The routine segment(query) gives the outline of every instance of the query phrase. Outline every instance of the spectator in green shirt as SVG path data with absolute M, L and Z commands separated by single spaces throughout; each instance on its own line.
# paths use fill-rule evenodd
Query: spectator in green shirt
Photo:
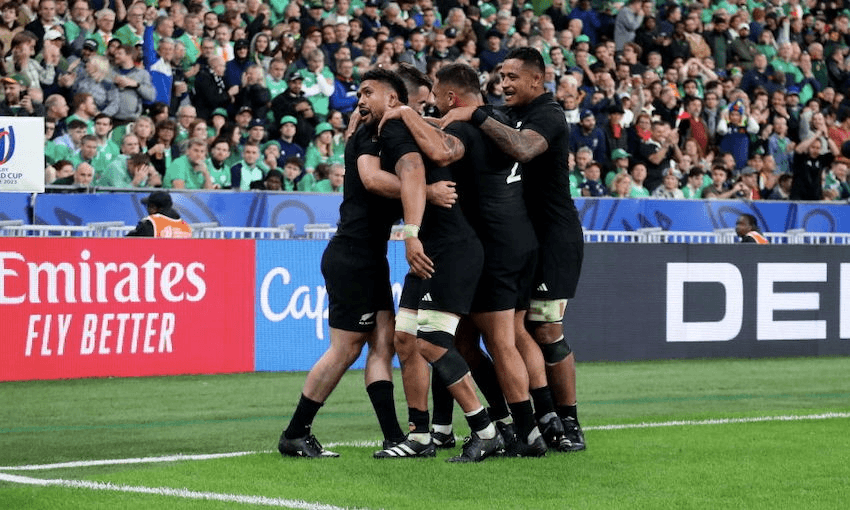
M 315 183 L 312 189 L 313 192 L 331 193 L 334 192 L 342 192 L 344 182 L 345 168 L 343 164 L 339 163 L 333 163 L 330 168 L 327 179 L 323 179 Z
M 117 161 L 111 165 L 110 171 L 106 173 L 98 184 L 103 187 L 131 188 L 140 187 L 153 187 L 162 185 L 161 176 L 151 164 L 149 155 L 142 153 L 132 154 L 126 161 L 126 167 L 123 160 Z
M 206 164 L 207 147 L 205 141 L 195 138 L 188 140 L 186 153 L 173 161 L 171 167 L 167 170 L 163 184 L 163 188 L 186 189 L 214 189 L 214 184 Z

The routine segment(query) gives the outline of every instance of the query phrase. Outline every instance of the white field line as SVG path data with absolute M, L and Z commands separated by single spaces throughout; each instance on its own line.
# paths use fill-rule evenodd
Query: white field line
M 157 457 L 133 458 L 81 461 L 77 461 L 61 463 L 0 467 L 0 471 L 27 471 L 82 467 L 88 467 L 108 465 L 135 464 L 166 462 L 172 462 L 192 460 L 204 460 L 242 456 L 254 454 L 259 452 L 243 451 L 245 452 L 236 452 L 213 454 L 186 455 L 180 454 Z
M 267 497 L 192 491 L 187 489 L 176 489 L 164 487 L 152 487 L 121 485 L 116 484 L 78 480 L 50 479 L 41 479 L 0 473 L 0 480 L 15 483 L 40 486 L 56 486 L 97 490 L 103 490 L 128 493 L 151 494 L 161 496 L 170 496 L 189 499 L 218 501 L 308 510 L 342 510 L 342 508 L 330 505 L 294 500 Z
M 649 422 L 630 424 L 617 424 L 582 427 L 586 431 L 599 431 L 684 426 L 697 426 L 754 423 L 759 422 L 815 420 L 850 418 L 850 412 L 833 412 L 820 414 L 768 416 L 737 418 L 658 422 Z M 264 451 L 250 451 L 210 454 L 184 455 L 180 454 L 167 456 L 119 459 L 94 460 L 47 464 L 12 466 L 0 467 L 0 471 L 34 471 L 67 468 L 100 466 L 107 465 L 136 464 L 183 461 L 190 460 L 205 460 L 241 456 L 264 453 L 272 453 L 272 449 Z M 355 442 L 344 442 L 326 443 L 329 448 L 341 446 L 350 447 L 377 447 L 382 443 L 375 441 L 357 441 Z
M 804 415 L 768 416 L 756 417 L 712 419 L 693 421 L 649 422 L 633 424 L 618 424 L 584 427 L 583 430 L 589 431 L 602 430 L 600 431 L 612 430 L 635 429 L 663 427 L 736 424 L 779 421 L 826 420 L 824 419 L 850 418 L 850 412 L 835 412 L 831 413 Z
M 342 510 L 341 507 L 317 503 L 268 497 L 194 491 L 183 489 L 121 485 L 109 483 L 79 480 L 45 479 L 0 473 L 0 481 L 37 486 L 54 486 L 178 497 L 187 499 L 208 500 L 307 510 Z M 597 430 L 601 431 L 680 426 L 697 426 L 782 421 L 818 420 L 842 418 L 850 418 L 850 412 L 803 415 L 768 416 L 759 417 L 719 419 L 692 421 L 651 422 L 634 424 L 620 424 L 586 427 L 585 430 Z M 91 466 L 201 460 L 234 457 L 267 452 L 234 452 L 228 453 L 201 455 L 177 455 L 157 457 L 86 461 L 22 466 L 0 467 L 0 471 L 26 471 Z M 377 442 L 356 442 L 354 443 L 335 443 L 334 446 L 376 446 Z

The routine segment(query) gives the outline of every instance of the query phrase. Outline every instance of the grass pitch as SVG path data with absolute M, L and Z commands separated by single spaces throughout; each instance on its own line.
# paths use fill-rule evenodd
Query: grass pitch
M 231 375 L 0 383 L 0 509 L 154 508 L 392 508 L 407 509 L 528 508 L 844 508 L 850 495 L 850 357 L 758 360 L 708 360 L 579 364 L 580 419 L 586 431 L 588 451 L 571 454 L 551 454 L 542 459 L 493 459 L 477 465 L 452 465 L 442 461 L 454 452 L 440 452 L 437 459 L 371 459 L 381 437 L 363 386 L 362 372 L 349 372 L 316 419 L 314 431 L 321 441 L 343 455 L 338 459 L 287 459 L 276 453 L 276 441 L 298 399 L 304 373 L 260 373 Z M 174 454 L 202 455 L 248 452 L 225 458 L 175 459 Z M 456 435 L 469 433 L 459 410 L 455 409 Z M 398 413 L 403 420 L 407 414 L 397 376 Z

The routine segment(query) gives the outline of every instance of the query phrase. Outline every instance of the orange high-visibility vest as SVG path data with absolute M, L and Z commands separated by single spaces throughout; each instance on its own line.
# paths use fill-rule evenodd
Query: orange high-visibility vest
M 754 231 L 749 232 L 745 235 L 755 240 L 756 244 L 769 244 L 769 242 L 763 235 L 758 232 Z
M 192 235 L 191 227 L 182 219 L 174 219 L 157 213 L 147 217 L 151 222 L 154 228 L 154 237 L 169 238 L 190 238 Z

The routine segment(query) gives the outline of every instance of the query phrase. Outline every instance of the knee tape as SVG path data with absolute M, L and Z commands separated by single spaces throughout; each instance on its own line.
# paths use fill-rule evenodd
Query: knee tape
M 448 387 L 460 381 L 469 371 L 468 366 L 463 358 L 456 349 L 449 349 L 444 355 L 432 363 L 433 370 L 438 378 Z
M 533 322 L 539 322 L 550 323 L 562 321 L 568 300 L 567 299 L 543 300 L 531 299 L 527 314 L 527 320 Z
M 558 363 L 563 360 L 572 352 L 570 346 L 562 335 L 559 339 L 552 343 L 541 345 L 540 346 L 545 363 L 549 365 L 553 365 Z
M 429 310 L 419 310 L 417 315 L 418 329 L 421 332 L 444 332 L 454 336 L 456 332 L 460 318 L 452 313 Z
M 417 312 L 414 310 L 400 309 L 396 317 L 395 324 L 395 330 L 398 332 L 406 333 L 416 337 L 417 331 Z

